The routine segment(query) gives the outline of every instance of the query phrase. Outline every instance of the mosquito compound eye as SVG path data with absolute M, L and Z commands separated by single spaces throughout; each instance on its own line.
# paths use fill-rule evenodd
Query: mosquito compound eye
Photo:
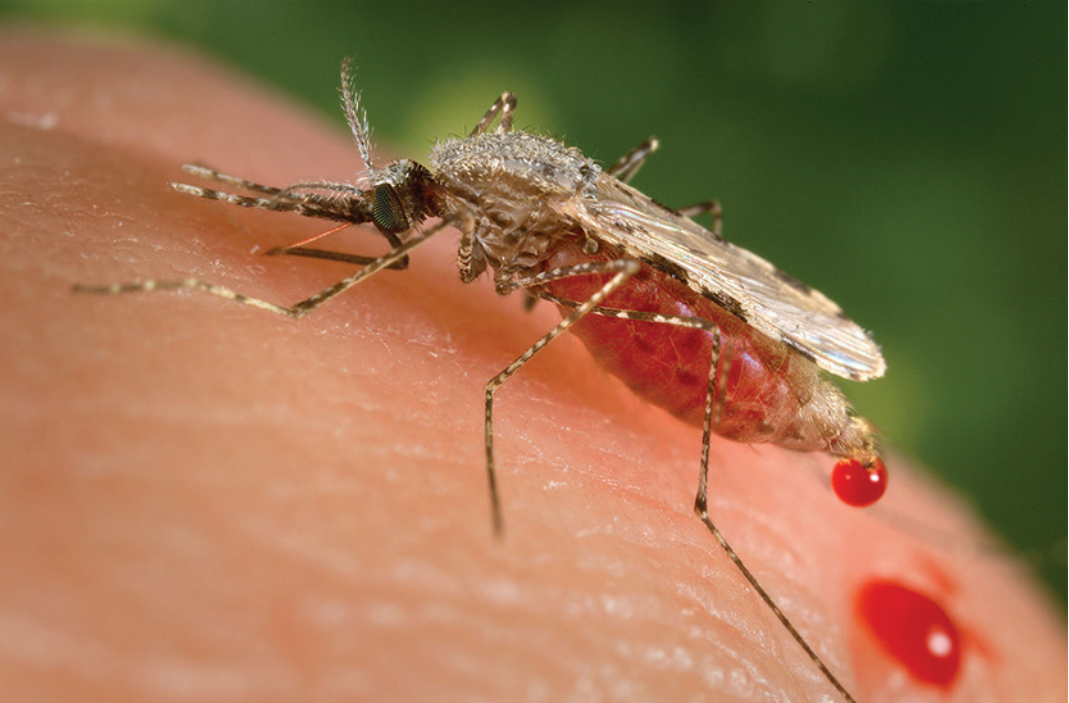
M 383 230 L 391 232 L 400 232 L 409 228 L 409 222 L 400 198 L 395 188 L 390 184 L 377 186 L 374 191 L 373 214 L 375 224 Z

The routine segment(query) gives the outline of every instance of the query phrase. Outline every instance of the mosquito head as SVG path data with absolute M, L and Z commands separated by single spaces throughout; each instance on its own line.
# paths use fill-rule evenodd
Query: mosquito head
M 368 192 L 371 202 L 374 222 L 382 230 L 397 233 L 405 231 L 415 226 L 428 216 L 435 213 L 432 205 L 434 180 L 430 172 L 419 163 L 406 159 L 399 159 L 380 169 L 370 168 L 365 176 L 370 187 Z
M 341 95 L 346 118 L 366 168 L 360 179 L 361 184 L 366 184 L 370 187 L 365 193 L 370 202 L 374 223 L 383 231 L 398 233 L 411 229 L 429 215 L 434 214 L 432 191 L 434 183 L 433 177 L 427 169 L 418 163 L 405 159 L 395 161 L 382 168 L 378 168 L 372 163 L 370 133 L 365 111 L 360 108 L 359 95 L 353 84 L 351 60 L 346 57 L 341 66 Z

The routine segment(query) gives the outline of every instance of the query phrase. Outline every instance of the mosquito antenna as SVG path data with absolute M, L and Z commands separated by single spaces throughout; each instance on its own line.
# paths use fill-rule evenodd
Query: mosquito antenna
M 341 91 L 344 110 L 348 124 L 356 141 L 358 149 L 367 169 L 373 169 L 370 151 L 370 128 L 367 121 L 366 112 L 360 109 L 359 101 L 360 95 L 355 89 L 350 57 L 346 57 L 343 61 L 341 68 Z

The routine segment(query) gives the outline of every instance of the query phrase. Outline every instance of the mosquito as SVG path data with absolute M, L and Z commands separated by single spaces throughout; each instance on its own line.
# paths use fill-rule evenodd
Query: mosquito
M 659 144 L 650 137 L 607 169 L 557 140 L 513 129 L 516 95 L 502 93 L 468 136 L 438 141 L 429 155 L 430 168 L 404 158 L 379 167 L 373 164 L 368 124 L 346 59 L 341 68 L 341 95 L 346 118 L 366 167 L 357 183 L 303 182 L 276 189 L 198 165 L 183 166 L 188 173 L 250 194 L 244 195 L 181 183 L 170 184 L 178 191 L 209 200 L 333 221 L 341 228 L 370 222 L 391 246 L 390 253 L 374 258 L 307 247 L 318 236 L 272 252 L 362 264 L 357 272 L 289 308 L 198 279 L 158 280 L 102 286 L 74 285 L 76 292 L 106 294 L 189 288 L 298 320 L 383 269 L 407 267 L 409 254 L 446 229 L 460 230 L 457 266 L 465 284 L 491 269 L 498 295 L 522 291 L 529 303 L 545 299 L 562 310 L 562 320 L 486 384 L 484 438 L 493 527 L 499 535 L 504 526 L 497 484 L 493 446 L 493 405 L 496 390 L 552 341 L 568 330 L 576 334 L 600 362 L 641 396 L 702 428 L 702 452 L 694 510 L 749 584 L 844 699 L 856 701 L 788 619 L 727 542 L 709 515 L 707 498 L 710 439 L 713 433 L 740 442 L 773 444 L 800 451 L 824 451 L 840 459 L 838 466 L 883 471 L 872 426 L 854 413 L 843 394 L 821 372 L 863 382 L 884 375 L 885 363 L 877 345 L 828 298 L 721 236 L 720 207 L 713 201 L 673 211 L 627 184 Z M 714 216 L 713 230 L 706 230 L 690 218 L 703 213 Z M 420 228 L 431 217 L 440 221 Z

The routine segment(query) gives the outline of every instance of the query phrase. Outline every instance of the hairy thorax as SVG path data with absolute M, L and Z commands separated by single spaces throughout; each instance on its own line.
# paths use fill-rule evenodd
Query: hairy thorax
M 471 263 L 463 278 L 474 278 L 491 265 L 496 270 L 495 280 L 503 283 L 517 273 L 535 268 L 565 242 L 582 235 L 578 224 L 562 218 L 560 204 L 583 193 L 597 178 L 602 169 L 577 150 L 552 139 L 520 132 L 486 133 L 465 139 L 452 139 L 436 144 L 430 158 L 436 180 L 443 192 L 442 216 L 471 217 L 474 221 Z

